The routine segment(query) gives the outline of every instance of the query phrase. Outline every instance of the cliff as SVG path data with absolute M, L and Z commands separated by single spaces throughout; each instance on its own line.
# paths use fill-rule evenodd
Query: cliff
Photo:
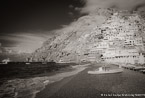
M 88 15 L 80 17 L 78 20 L 60 30 L 56 31 L 56 35 L 53 37 L 44 42 L 41 48 L 37 49 L 33 54 L 32 52 L 31 59 L 33 61 L 50 61 L 52 60 L 57 62 L 61 61 L 66 62 L 71 62 L 92 61 L 100 61 L 100 57 L 102 56 L 102 51 L 106 51 L 106 49 L 111 48 L 117 48 L 121 49 L 130 48 L 134 48 L 138 50 L 139 51 L 144 51 L 144 43 L 145 39 L 144 37 L 145 27 L 145 23 L 143 18 L 136 12 L 131 13 L 127 11 L 119 11 L 111 9 L 98 9 L 94 12 Z M 131 38 L 133 42 L 134 43 L 130 43 Z M 137 44 L 138 39 L 141 42 Z

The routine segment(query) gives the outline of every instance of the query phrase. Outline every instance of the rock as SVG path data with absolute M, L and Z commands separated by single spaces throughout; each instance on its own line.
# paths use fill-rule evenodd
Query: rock
M 127 29 L 133 30 L 132 32 L 133 34 L 137 33 L 137 36 L 133 38 L 135 38 L 144 35 L 145 27 L 145 23 L 143 18 L 137 13 L 132 13 L 125 11 L 119 11 L 112 9 L 97 9 L 97 10 L 90 14 L 85 16 L 80 17 L 78 20 L 63 28 L 55 32 L 56 33 L 55 37 L 53 37 L 44 42 L 43 46 L 35 51 L 31 56 L 31 57 L 37 61 L 41 61 L 43 56 L 44 57 L 46 58 L 46 61 L 50 61 L 53 60 L 56 62 L 62 61 L 66 62 L 70 62 L 93 61 L 100 61 L 100 57 L 101 53 L 97 50 L 98 45 L 102 42 L 104 43 L 104 41 L 106 37 L 107 36 L 105 32 L 109 32 L 107 31 L 110 30 L 110 32 L 117 32 L 114 34 L 118 35 L 123 33 L 127 31 L 128 33 Z M 123 45 L 124 40 L 120 39 L 112 39 L 112 44 L 107 40 L 106 39 L 107 44 L 108 42 L 110 43 L 109 47 L 123 48 L 124 47 L 131 47 L 129 46 L 123 46 L 124 44 Z M 110 25 L 112 26 L 119 25 L 114 28 L 115 27 L 109 27 Z M 133 46 L 135 48 L 139 46 Z M 103 52 L 106 49 L 102 49 Z M 142 39 L 145 40 L 145 38 Z

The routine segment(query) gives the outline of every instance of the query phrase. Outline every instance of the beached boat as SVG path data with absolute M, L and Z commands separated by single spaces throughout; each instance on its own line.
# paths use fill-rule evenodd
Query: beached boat
M 145 70 L 140 70 L 140 72 L 145 73 Z
M 99 69 L 99 70 L 92 71 L 88 71 L 88 74 L 108 74 L 115 73 L 119 73 L 123 72 L 123 69 L 121 68 L 115 69 L 103 70 L 101 66 Z
M 145 70 L 145 67 L 136 67 L 132 70 L 138 71 L 141 70 Z
M 32 64 L 29 62 L 24 63 L 27 65 L 28 65 Z

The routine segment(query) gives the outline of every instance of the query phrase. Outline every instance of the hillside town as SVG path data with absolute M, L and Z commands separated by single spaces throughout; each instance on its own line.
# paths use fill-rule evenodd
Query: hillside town
M 145 98 L 145 0 L 1 0 L 1 12 L 0 47 L 0 98 L 108 98 Z
M 125 10 L 121 11 L 110 9 L 98 9 L 96 13 L 94 14 L 84 16 L 80 18 L 75 22 L 71 24 L 67 27 L 57 31 L 57 33 L 62 33 L 46 41 L 41 48 L 37 49 L 31 56 L 31 61 L 52 61 L 52 60 L 56 62 L 99 62 L 104 61 L 108 63 L 119 63 L 144 64 L 145 62 L 144 58 L 145 52 L 144 45 L 145 37 L 144 39 L 145 31 L 145 27 L 144 22 L 145 24 L 143 17 L 135 11 L 131 12 Z
M 94 47 L 90 47 L 91 53 L 100 53 L 101 55 L 102 60 L 109 63 L 123 63 L 140 64 L 144 64 L 145 62 L 144 56 L 145 56 L 144 50 L 144 46 L 143 39 L 141 35 L 141 33 L 145 33 L 143 31 L 143 26 L 139 23 L 140 19 L 139 15 L 135 12 L 126 17 L 121 17 L 120 13 L 118 12 L 116 12 L 100 27 L 98 27 L 94 28 L 98 31 L 95 32 L 99 32 L 100 35 L 102 35 L 102 37 L 99 43 L 94 43 Z M 125 19 L 126 18 L 128 19 Z

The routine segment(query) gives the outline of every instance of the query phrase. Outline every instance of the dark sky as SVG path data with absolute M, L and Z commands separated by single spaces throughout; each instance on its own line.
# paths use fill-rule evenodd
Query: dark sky
M 8 47 L 17 51 L 23 52 L 24 51 L 31 52 L 40 47 L 45 40 L 52 35 L 51 31 L 56 30 L 62 28 L 63 25 L 68 25 L 76 19 L 82 15 L 82 13 L 90 13 L 94 12 L 95 9 L 99 7 L 101 8 L 105 8 L 116 7 L 117 9 L 124 10 L 145 10 L 145 0 L 1 0 L 0 3 L 0 43 L 1 43 L 3 47 Z
M 71 5 L 75 7 L 81 7 L 81 3 L 75 0 L 44 0 L 46 1 L 40 0 L 2 0 L 6 2 L 1 2 L 1 22 L 0 22 L 2 29 L 0 29 L 0 32 L 5 33 L 9 32 L 13 33 L 14 32 L 18 32 L 34 30 L 50 30 L 58 28 L 62 24 L 67 24 L 75 18 L 77 18 L 76 13 L 72 8 L 69 8 L 70 4 Z M 72 17 L 71 18 L 68 14 L 68 12 L 72 12 L 76 15 Z
M 17 50 L 21 50 L 22 48 L 24 51 L 24 45 L 27 48 L 33 44 L 34 46 L 30 50 L 34 50 L 34 48 L 40 47 L 40 45 L 35 45 L 32 43 L 35 43 L 35 41 L 41 44 L 47 37 L 46 36 L 50 37 L 49 36 L 49 31 L 61 28 L 63 24 L 64 25 L 67 25 L 73 21 L 73 20 L 78 18 L 80 16 L 79 12 L 79 8 L 83 6 L 84 5 L 81 1 L 77 0 L 30 0 L 3 0 L 3 2 L 0 2 L 0 44 L 1 42 L 3 47 L 7 47 L 18 48 Z M 27 50 L 29 50 L 30 49 L 26 49 Z

